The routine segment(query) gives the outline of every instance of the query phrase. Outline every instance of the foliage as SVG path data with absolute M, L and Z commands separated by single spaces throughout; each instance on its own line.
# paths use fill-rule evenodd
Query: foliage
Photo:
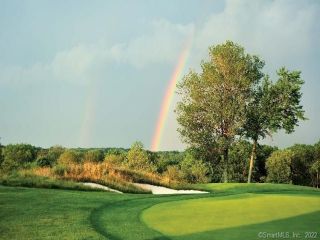
M 251 145 L 249 142 L 241 140 L 236 142 L 231 146 L 229 154 L 230 166 L 230 181 L 233 182 L 245 182 L 246 180 L 248 164 L 249 164 Z
M 59 145 L 55 145 L 57 146 L 50 147 L 48 150 L 47 154 L 47 158 L 51 160 L 49 161 L 52 162 L 52 165 L 56 163 L 60 156 L 65 150 L 65 148 Z
M 246 121 L 241 131 L 248 138 L 253 140 L 253 146 L 248 177 L 248 182 L 250 182 L 252 170 L 256 156 L 256 148 L 259 139 L 264 139 L 266 136 L 278 131 L 280 129 L 284 129 L 286 133 L 292 133 L 300 120 L 305 120 L 304 111 L 300 103 L 302 95 L 301 88 L 304 82 L 300 76 L 301 72 L 297 71 L 293 71 L 291 72 L 284 68 L 281 68 L 277 73 L 279 78 L 274 84 L 270 81 L 268 76 L 265 76 L 264 80 L 253 89 L 251 98 L 245 112 L 246 114 Z
M 137 170 L 142 170 L 153 171 L 156 169 L 155 168 L 149 160 L 147 152 L 143 149 L 143 144 L 140 142 L 135 142 L 131 147 L 127 155 L 127 164 L 128 168 L 134 169 Z
M 175 165 L 179 165 L 179 164 L 184 158 L 185 154 L 184 152 L 172 151 L 168 151 L 166 152 L 158 152 L 157 155 L 155 162 L 156 168 L 157 166 L 157 171 L 158 173 L 162 173 L 166 171 L 168 168 L 169 167 Z
M 274 152 L 273 152 L 266 162 L 266 167 L 268 175 L 267 176 L 267 181 L 269 182 L 282 183 L 288 183 L 292 182 L 291 164 L 292 162 L 293 156 L 293 152 L 290 150 L 278 150 Z
M 64 165 L 59 164 L 59 165 L 54 166 L 53 169 L 53 173 L 57 175 L 58 176 L 63 177 L 67 172 L 68 167 Z
M 36 154 L 36 148 L 33 146 L 29 144 L 8 144 L 3 150 L 3 160 L 1 166 L 1 168 L 5 171 L 10 171 L 14 169 L 22 168 L 23 167 L 27 164 L 35 160 Z
M 102 151 L 97 149 L 95 150 L 90 150 L 86 152 L 85 153 L 83 157 L 83 161 L 96 162 L 102 162 L 104 160 L 104 156 Z
M 320 141 L 314 145 L 314 160 L 310 167 L 311 182 L 312 186 L 319 188 L 320 182 Z
M 48 166 L 52 166 L 52 163 L 49 158 L 45 157 L 40 157 L 36 159 L 36 162 L 38 166 L 43 167 Z
M 115 166 L 120 166 L 124 163 L 125 159 L 125 156 L 116 154 L 114 154 L 110 153 L 112 154 L 107 154 L 104 159 L 104 162 L 110 165 Z
M 289 148 L 292 151 L 293 155 L 291 165 L 292 182 L 293 184 L 304 185 L 311 185 L 311 178 L 309 169 L 312 164 L 314 157 L 314 147 L 311 145 L 299 144 L 297 144 Z
M 58 164 L 61 165 L 65 165 L 65 166 L 69 164 L 75 163 L 79 163 L 81 160 L 80 154 L 73 150 L 66 150 L 60 155 L 57 161 Z
M 180 182 L 180 183 L 185 181 L 183 174 L 180 168 L 176 165 L 169 165 L 166 170 L 163 174 L 167 180 L 168 184 L 171 184 L 173 182 Z
M 256 56 L 252 56 L 245 53 L 244 48 L 228 40 L 225 44 L 209 47 L 209 61 L 202 62 L 201 66 L 202 72 L 199 74 L 193 71 L 189 72 L 178 86 L 178 92 L 183 99 L 178 103 L 176 110 L 178 114 L 177 120 L 181 126 L 178 130 L 181 135 L 183 140 L 191 146 L 201 148 L 208 152 L 221 155 L 224 165 L 224 181 L 228 181 L 228 152 L 231 144 L 246 120 L 244 113 L 251 91 L 251 87 L 264 75 L 260 72 L 265 63 Z
M 186 182 L 191 183 L 204 183 L 208 182 L 210 178 L 209 173 L 209 165 L 204 162 L 200 160 L 195 159 L 193 155 L 189 153 L 187 153 L 187 154 L 183 160 L 180 164 L 181 168 L 182 177 Z

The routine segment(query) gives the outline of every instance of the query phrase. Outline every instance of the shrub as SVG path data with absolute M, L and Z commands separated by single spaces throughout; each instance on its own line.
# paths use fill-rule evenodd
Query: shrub
M 36 161 L 37 166 L 43 167 L 52 166 L 53 164 L 51 160 L 47 157 L 43 156 L 39 157 L 38 157 Z
M 125 158 L 123 157 L 125 156 L 113 154 L 109 154 L 105 156 L 104 161 L 105 163 L 110 165 L 113 166 L 121 166 L 124 162 Z
M 143 151 L 143 146 L 141 142 L 135 142 L 132 146 L 127 155 L 127 165 L 128 167 L 133 169 L 138 170 L 155 171 L 155 167 L 149 160 L 147 152 L 144 149 Z
M 46 155 L 49 160 L 50 158 L 50 160 L 53 164 L 56 163 L 60 156 L 65 150 L 66 149 L 61 146 L 57 145 L 56 146 L 50 147 L 47 152 L 47 155 Z
M 54 174 L 55 174 L 61 177 L 65 175 L 67 172 L 67 167 L 63 165 L 56 165 L 53 169 Z
M 102 162 L 104 160 L 103 153 L 101 150 L 90 150 L 86 152 L 85 153 L 83 159 L 83 161 L 94 162 Z
M 8 171 L 9 171 L 23 167 L 28 163 L 29 163 L 35 160 L 36 152 L 36 148 L 33 146 L 29 144 L 9 144 L 4 148 L 3 153 L 3 160 L 1 166 L 3 170 Z
M 73 163 L 77 163 L 81 161 L 79 154 L 73 150 L 67 150 L 61 154 L 57 162 L 61 165 L 68 165 Z
M 209 181 L 209 176 L 208 178 L 209 172 L 209 165 L 200 160 L 196 160 L 190 153 L 187 153 L 186 157 L 184 159 L 181 163 L 181 170 L 183 177 L 187 182 L 192 183 L 204 183 Z
M 266 162 L 267 176 L 267 181 L 269 182 L 282 183 L 290 183 L 292 179 L 291 173 L 291 169 L 290 168 L 293 156 L 293 154 L 291 150 L 278 150 L 274 152 L 273 152 Z
M 163 174 L 166 179 L 167 177 L 167 181 L 170 185 L 171 182 L 183 182 L 185 181 L 183 177 L 183 175 L 180 169 L 177 165 L 170 165 L 172 166 L 168 166 L 166 172 L 165 170 L 164 174 Z

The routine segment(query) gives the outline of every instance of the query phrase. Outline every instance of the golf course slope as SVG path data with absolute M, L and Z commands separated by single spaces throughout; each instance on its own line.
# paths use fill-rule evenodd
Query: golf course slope
M 19 187 L 8 187 L 0 186 L 0 239 L 139 239 L 226 239 L 230 240 L 257 239 L 266 239 L 266 234 L 281 232 L 288 233 L 288 239 L 298 239 L 293 237 L 293 233 L 298 234 L 301 239 L 312 239 L 305 236 L 306 232 L 317 232 L 318 239 L 320 232 L 320 191 L 312 188 L 289 185 L 259 184 L 202 184 L 191 186 L 195 189 L 211 192 L 209 194 L 187 195 L 166 195 L 162 196 L 149 194 L 119 194 L 107 192 L 92 192 L 65 190 L 23 188 Z

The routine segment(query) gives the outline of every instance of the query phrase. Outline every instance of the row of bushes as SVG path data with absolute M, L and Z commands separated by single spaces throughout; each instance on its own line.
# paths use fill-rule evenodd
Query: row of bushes
M 224 164 L 210 159 L 202 160 L 196 149 L 189 149 L 184 152 L 159 152 L 155 153 L 144 150 L 141 143 L 135 142 L 129 150 L 119 149 L 108 150 L 102 149 L 67 149 L 57 146 L 46 149 L 37 148 L 27 144 L 8 145 L 0 148 L 0 168 L 3 173 L 24 169 L 31 169 L 41 176 L 50 176 L 78 181 L 90 180 L 110 182 L 109 186 L 118 184 L 117 189 L 126 186 L 126 182 L 135 182 L 159 184 L 168 186 L 180 183 L 220 182 Z M 271 182 L 286 183 L 290 182 L 300 185 L 319 186 L 319 176 L 320 142 L 314 145 L 296 145 L 284 150 L 278 150 L 277 148 L 264 145 L 258 146 L 255 166 L 253 177 L 253 182 Z M 247 178 L 247 172 L 252 144 L 246 141 L 239 141 L 230 148 L 229 157 L 230 165 L 229 174 L 232 182 L 245 182 Z M 97 168 L 101 169 L 97 172 L 91 171 Z
M 266 162 L 267 176 L 267 181 L 271 182 L 282 183 L 291 183 L 299 185 L 304 185 L 308 186 L 319 187 L 320 179 L 320 141 L 316 145 L 295 145 L 292 147 L 286 149 L 273 152 Z
M 128 151 L 115 151 L 104 154 L 104 150 L 96 149 L 85 151 L 77 149 L 68 149 L 58 146 L 52 147 L 48 149 L 40 149 L 28 144 L 12 144 L 8 145 L 2 149 L 1 171 L 8 172 L 19 169 L 34 168 L 44 168 L 48 167 L 53 168 L 57 176 L 61 175 L 69 165 L 82 165 L 86 163 L 105 163 L 118 169 L 129 169 L 138 172 L 150 173 L 163 177 L 165 185 L 171 182 L 206 182 L 210 180 L 209 164 L 202 161 L 198 161 L 189 154 L 174 152 L 154 153 L 143 150 L 143 145 L 139 142 L 135 142 Z M 155 178 L 146 178 L 142 181 L 151 183 Z

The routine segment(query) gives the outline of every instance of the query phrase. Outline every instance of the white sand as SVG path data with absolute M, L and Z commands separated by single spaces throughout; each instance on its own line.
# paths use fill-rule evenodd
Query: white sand
M 86 183 L 83 183 L 83 185 L 88 186 L 94 188 L 101 189 L 112 192 L 121 193 L 122 195 L 122 192 L 111 188 L 105 186 L 100 184 L 88 182 L 84 182 Z
M 209 192 L 193 190 L 177 190 L 164 187 L 160 186 L 157 186 L 149 184 L 133 183 L 133 184 L 146 190 L 151 190 L 152 194 L 158 195 L 165 194 L 200 194 L 209 193 Z

